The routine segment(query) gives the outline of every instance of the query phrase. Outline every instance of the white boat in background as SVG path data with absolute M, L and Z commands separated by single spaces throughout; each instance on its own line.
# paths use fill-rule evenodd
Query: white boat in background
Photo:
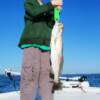
M 63 88 L 75 88 L 82 87 L 80 88 L 89 87 L 90 86 L 88 81 L 86 79 L 88 78 L 85 76 L 78 76 L 74 77 L 60 77 L 60 78 L 62 85 Z
M 5 73 L 6 77 L 8 74 L 15 75 L 20 75 L 20 72 L 16 72 L 12 71 L 9 67 L 8 69 L 5 69 Z
M 81 86 L 84 87 L 89 87 L 90 86 L 88 81 L 81 82 L 81 83 L 78 81 L 67 81 L 63 80 L 61 81 L 64 88 L 76 88 Z

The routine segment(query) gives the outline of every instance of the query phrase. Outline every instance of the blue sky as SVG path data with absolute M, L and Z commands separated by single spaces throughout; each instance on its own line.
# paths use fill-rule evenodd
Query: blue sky
M 64 64 L 63 73 L 100 73 L 100 0 L 64 0 L 63 10 L 62 11 L 61 16 L 61 20 L 64 24 L 63 40 L 64 50 Z M 19 49 L 17 45 L 21 35 L 21 33 L 24 27 L 24 22 L 23 18 L 24 14 L 23 1 L 25 0 L 1 0 L 0 7 L 0 47 L 0 73 L 3 73 L 3 70 L 8 67 L 13 69 L 15 71 L 20 71 L 21 67 L 22 58 L 23 58 L 21 49 Z

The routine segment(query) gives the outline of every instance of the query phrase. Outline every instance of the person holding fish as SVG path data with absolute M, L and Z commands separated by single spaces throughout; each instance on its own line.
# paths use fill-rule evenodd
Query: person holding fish
M 53 80 L 51 77 L 50 73 L 52 73 L 51 60 L 50 53 L 51 49 L 50 45 L 51 37 L 52 30 L 55 23 L 54 16 L 54 8 L 57 7 L 60 11 L 62 4 L 62 0 L 53 0 L 45 4 L 44 2 L 43 4 L 43 0 L 25 0 L 24 6 L 25 10 L 25 14 L 24 18 L 25 22 L 25 26 L 22 33 L 18 46 L 23 50 L 23 58 L 21 71 L 21 75 L 20 94 L 20 100 L 35 100 L 37 92 L 38 87 L 41 97 L 42 100 L 53 100 L 53 96 L 52 89 L 54 83 L 52 82 Z

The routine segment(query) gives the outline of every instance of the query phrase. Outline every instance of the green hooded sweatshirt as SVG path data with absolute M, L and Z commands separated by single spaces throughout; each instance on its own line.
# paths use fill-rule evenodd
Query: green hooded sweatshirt
M 52 27 L 53 29 L 54 21 L 54 7 L 50 2 L 46 4 L 41 5 L 36 1 L 38 0 L 25 0 L 24 6 L 25 8 L 25 17 L 24 15 L 25 24 L 24 31 L 23 29 L 22 35 L 20 39 L 19 44 L 18 44 L 20 48 L 29 46 L 29 45 L 32 46 L 32 45 L 36 47 L 36 45 L 41 46 L 45 46 L 50 47 L 51 33 Z

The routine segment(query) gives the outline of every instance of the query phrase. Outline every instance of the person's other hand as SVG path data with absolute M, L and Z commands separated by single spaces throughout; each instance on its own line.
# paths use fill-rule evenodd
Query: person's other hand
M 57 6 L 62 6 L 63 5 L 62 0 L 53 0 L 51 1 L 52 5 Z

